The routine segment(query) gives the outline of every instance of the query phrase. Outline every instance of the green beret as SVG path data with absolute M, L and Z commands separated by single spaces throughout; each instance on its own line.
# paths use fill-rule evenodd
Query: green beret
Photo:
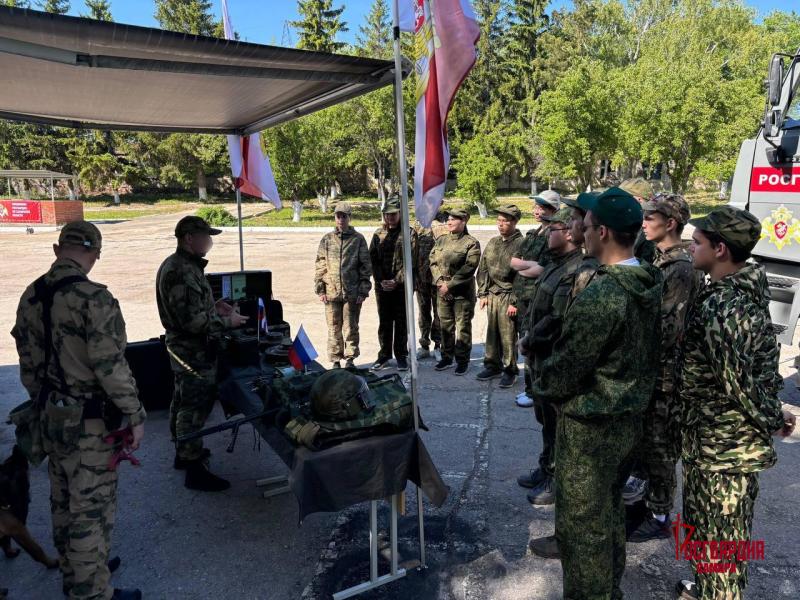
M 750 212 L 730 206 L 725 206 L 709 212 L 706 216 L 692 219 L 688 222 L 699 230 L 718 234 L 729 245 L 747 252 L 751 251 L 760 239 L 762 227 L 757 218 Z
M 587 211 L 591 211 L 599 223 L 615 231 L 634 233 L 641 229 L 643 218 L 643 212 L 637 200 L 629 193 L 617 187 L 613 187 L 598 195 L 581 194 L 578 199 L 579 208 Z
M 521 210 L 514 204 L 506 204 L 499 207 L 494 211 L 499 215 L 504 215 L 518 222 L 521 217 Z

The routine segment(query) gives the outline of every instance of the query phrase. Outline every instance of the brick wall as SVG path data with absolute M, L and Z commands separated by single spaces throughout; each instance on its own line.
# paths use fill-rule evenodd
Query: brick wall
M 74 221 L 83 219 L 83 202 L 79 200 L 73 201 L 41 201 L 42 220 L 42 224 L 51 225 L 62 225 Z

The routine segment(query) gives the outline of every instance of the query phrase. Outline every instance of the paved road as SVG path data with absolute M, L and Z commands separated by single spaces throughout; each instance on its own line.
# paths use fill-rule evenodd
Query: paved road
M 234 482 L 230 491 L 217 495 L 201 495 L 182 488 L 180 475 L 172 470 L 165 413 L 154 413 L 148 422 L 146 444 L 139 453 L 145 466 L 138 470 L 123 466 L 114 546 L 124 563 L 114 580 L 120 585 L 142 587 L 147 598 L 266 598 L 272 599 L 321 598 L 367 577 L 366 506 L 357 506 L 338 514 L 311 516 L 298 526 L 296 504 L 290 495 L 263 500 L 253 483 L 258 478 L 285 472 L 281 462 L 268 448 L 254 449 L 247 434 L 242 436 L 233 455 L 225 454 L 226 436 L 211 439 L 213 467 Z M 539 428 L 530 411 L 513 406 L 513 393 L 474 381 L 483 347 L 477 344 L 468 376 L 436 373 L 428 360 L 420 368 L 422 415 L 430 429 L 423 438 L 452 493 L 442 508 L 427 507 L 428 567 L 363 598 L 478 599 L 545 599 L 561 597 L 560 564 L 525 555 L 528 538 L 552 532 L 553 509 L 533 509 L 514 481 L 539 449 Z M 800 437 L 778 443 L 779 465 L 762 475 L 754 537 L 766 539 L 766 561 L 752 564 L 748 599 L 800 598 L 797 499 L 800 488 Z M 132 341 L 160 334 L 153 298 L 153 274 L 175 243 L 170 233 L 177 217 L 172 214 L 101 226 L 106 240 L 102 259 L 91 276 L 107 284 L 120 299 Z M 303 322 L 317 349 L 325 349 L 324 312 L 311 293 L 313 258 L 321 233 L 278 232 L 245 234 L 246 268 L 272 268 L 276 297 L 284 302 L 285 314 L 295 329 Z M 27 234 L 0 234 L 5 283 L 0 293 L 0 413 L 4 414 L 22 399 L 10 330 L 17 300 L 25 284 L 49 265 L 55 233 Z M 675 579 L 689 572 L 686 564 L 676 561 L 671 541 L 630 545 L 624 587 L 627 597 L 637 600 L 668 599 Z M 23 556 L 12 561 L 1 558 L 0 587 L 12 587 L 12 599 L 58 598 L 59 578 Z M 48 484 L 44 468 L 33 470 L 30 527 L 36 537 L 49 547 Z M 213 271 L 238 268 L 238 245 L 235 235 L 225 233 L 209 255 Z M 377 311 L 369 299 L 362 315 L 363 363 L 371 362 L 376 352 Z M 409 515 L 401 520 L 401 549 L 404 559 L 415 558 L 416 540 L 413 490 L 408 493 Z M 4 424 L 0 430 L 0 456 L 6 456 L 14 435 Z M 785 396 L 788 408 L 800 414 L 800 398 L 790 383 Z M 475 321 L 476 340 L 482 342 L 486 320 L 480 312 Z M 782 372 L 789 376 L 792 349 L 783 349 Z M 481 231 L 476 234 L 484 244 L 492 233 Z

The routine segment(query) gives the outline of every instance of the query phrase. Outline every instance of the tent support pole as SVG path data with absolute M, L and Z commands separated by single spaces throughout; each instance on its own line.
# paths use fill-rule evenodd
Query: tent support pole
M 239 187 L 236 190 L 237 216 L 238 222 L 238 237 L 239 245 L 240 267 L 240 271 L 244 271 L 243 239 L 242 221 L 241 193 Z
M 394 77 L 395 104 L 398 163 L 401 197 L 401 216 L 402 220 L 405 302 L 409 349 L 412 405 L 415 431 L 419 432 L 418 411 L 418 368 L 416 356 L 417 343 L 414 304 L 414 283 L 410 229 L 410 216 L 408 194 L 407 162 L 405 148 L 405 126 L 403 101 L 402 62 L 400 39 L 399 14 L 398 0 L 393 0 L 394 17 L 393 21 Z M 419 556 L 421 568 L 426 568 L 424 519 L 424 510 L 421 487 L 416 488 L 419 537 Z

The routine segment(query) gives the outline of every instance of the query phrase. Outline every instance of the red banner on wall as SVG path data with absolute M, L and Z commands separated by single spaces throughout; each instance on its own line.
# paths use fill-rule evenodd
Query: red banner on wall
M 767 192 L 790 193 L 800 193 L 800 168 L 753 167 L 750 186 L 750 191 Z
M 42 216 L 41 205 L 39 201 L 16 200 L 0 200 L 0 223 L 42 223 Z

